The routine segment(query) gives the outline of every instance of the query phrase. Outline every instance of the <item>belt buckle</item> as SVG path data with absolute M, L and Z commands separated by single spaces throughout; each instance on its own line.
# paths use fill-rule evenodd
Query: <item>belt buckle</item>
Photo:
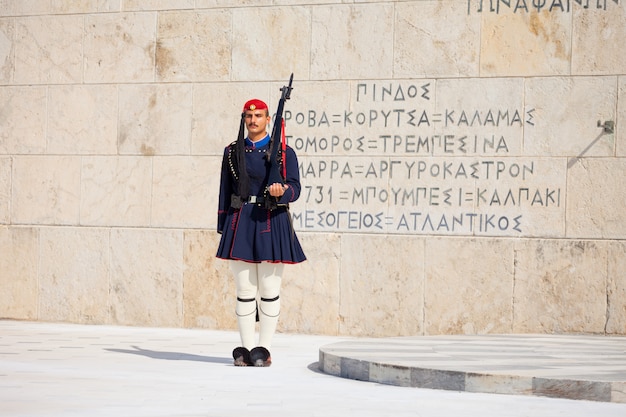
M 257 196 L 250 196 L 249 199 L 249 203 L 255 204 L 256 202 L 257 204 Z

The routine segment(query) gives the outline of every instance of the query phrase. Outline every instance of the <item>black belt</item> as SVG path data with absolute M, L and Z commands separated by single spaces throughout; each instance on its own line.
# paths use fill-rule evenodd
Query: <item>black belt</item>
M 239 209 L 245 204 L 254 204 L 261 207 L 271 210 L 281 207 L 289 208 L 289 204 L 278 204 L 271 199 L 266 198 L 262 196 L 250 196 L 245 199 L 237 195 L 233 194 L 231 196 L 231 207 L 235 209 Z
M 264 206 L 267 200 L 265 197 L 255 196 L 250 196 L 245 199 L 237 195 L 233 194 L 231 197 L 231 207 L 238 209 L 244 204 L 254 204 Z
M 266 198 L 265 197 L 253 196 L 249 196 L 245 202 L 247 203 L 254 204 L 265 204 L 266 200 Z

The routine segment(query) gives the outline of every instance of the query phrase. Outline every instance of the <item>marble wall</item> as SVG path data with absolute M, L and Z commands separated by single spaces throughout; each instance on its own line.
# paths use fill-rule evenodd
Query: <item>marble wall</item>
M 226 262 L 217 259 L 216 204 L 222 148 L 236 137 L 241 104 L 256 96 L 275 108 L 282 86 L 294 72 L 294 90 L 285 112 L 288 142 L 298 153 L 303 189 L 300 200 L 292 205 L 292 216 L 309 261 L 286 267 L 279 331 L 364 336 L 509 333 L 569 333 L 626 334 L 626 129 L 626 55 L 621 50 L 626 34 L 626 5 L 620 0 L 549 0 L 545 2 L 482 0 L 352 1 L 343 0 L 124 0 L 0 0 L 0 318 L 82 323 L 235 329 L 234 287 Z

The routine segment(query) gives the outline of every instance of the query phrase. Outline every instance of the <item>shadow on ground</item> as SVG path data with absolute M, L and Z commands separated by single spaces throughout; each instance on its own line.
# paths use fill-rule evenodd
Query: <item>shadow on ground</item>
M 205 362 L 227 364 L 232 364 L 232 359 L 223 357 L 204 356 L 179 352 L 170 352 L 158 351 L 143 349 L 137 346 L 131 346 L 135 350 L 123 349 L 105 349 L 105 350 L 116 353 L 121 353 L 139 355 L 155 359 L 168 360 L 177 360 L 190 361 Z

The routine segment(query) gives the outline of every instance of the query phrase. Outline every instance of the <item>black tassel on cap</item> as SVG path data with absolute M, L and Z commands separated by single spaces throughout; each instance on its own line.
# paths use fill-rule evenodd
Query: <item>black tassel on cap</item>
M 238 183 L 238 193 L 241 198 L 246 199 L 249 197 L 249 178 L 246 167 L 245 156 L 245 140 L 244 136 L 245 120 L 245 112 L 242 112 L 239 132 L 236 144 L 236 160 L 239 178 Z

